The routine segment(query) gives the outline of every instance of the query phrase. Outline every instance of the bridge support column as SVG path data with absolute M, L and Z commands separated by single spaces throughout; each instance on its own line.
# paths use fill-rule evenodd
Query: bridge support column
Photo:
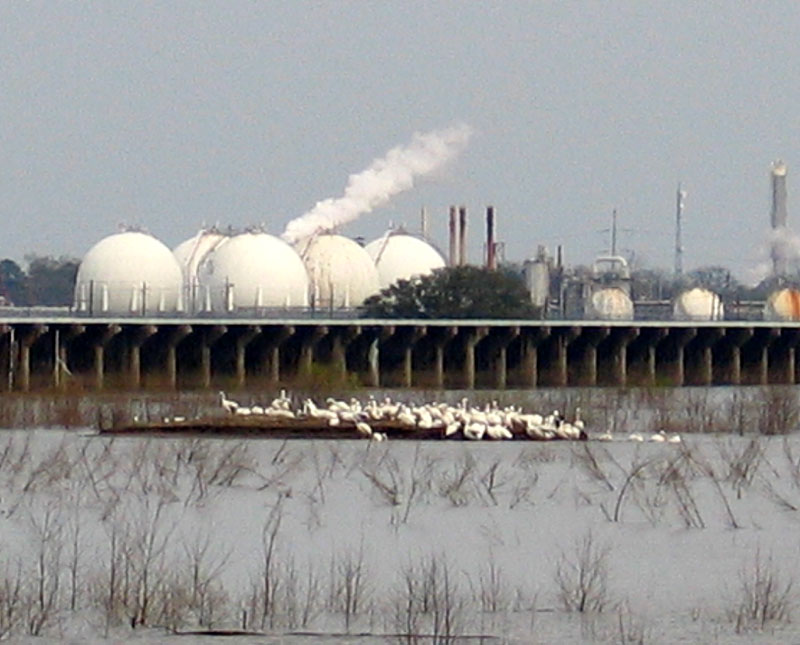
M 577 332 L 577 336 L 570 346 L 571 353 L 577 358 L 576 367 L 572 374 L 575 385 L 592 386 L 597 385 L 597 347 L 609 334 L 609 329 L 605 327 L 586 327 Z
M 627 351 L 628 345 L 639 336 L 639 328 L 625 328 L 618 327 L 609 329 L 609 337 L 598 346 L 598 373 L 597 382 L 602 385 L 608 385 L 623 386 L 627 385 Z
M 157 332 L 157 328 L 152 325 L 142 325 L 133 330 L 128 341 L 128 363 L 129 385 L 132 389 L 137 389 L 141 387 L 141 348 L 148 338 Z
M 190 325 L 178 325 L 167 333 L 165 341 L 166 346 L 165 369 L 168 387 L 173 390 L 177 389 L 177 347 L 179 343 L 191 333 L 192 329 Z
M 12 326 L 4 324 L 0 324 L 0 364 L 2 372 L 3 389 L 10 391 L 13 389 L 13 382 L 15 366 L 15 350 L 16 344 Z
M 30 390 L 30 378 L 31 374 L 30 357 L 30 350 L 33 345 L 43 334 L 47 333 L 48 329 L 47 325 L 35 324 L 21 329 L 17 335 L 17 340 L 19 348 L 18 379 L 20 389 L 26 392 Z
M 431 339 L 434 354 L 433 359 L 433 386 L 438 389 L 443 389 L 445 386 L 445 364 L 444 360 L 446 345 L 457 335 L 458 331 L 456 327 L 427 327 L 427 336 Z
M 696 336 L 697 330 L 694 328 L 672 328 L 657 349 L 657 355 L 660 348 L 662 350 L 661 359 L 662 372 L 671 385 L 678 386 L 682 386 L 685 382 L 684 359 L 684 347 Z
M 719 328 L 699 328 L 695 337 L 684 348 L 684 360 L 685 382 L 690 385 L 698 385 L 707 386 L 713 384 L 713 347 L 723 338 L 723 331 Z
M 359 336 L 361 332 L 360 326 L 355 325 L 332 328 L 331 333 L 331 361 L 333 368 L 338 376 L 344 381 L 347 377 L 348 373 L 347 362 L 347 350 L 353 340 Z
M 96 389 L 101 390 L 104 388 L 105 376 L 105 349 L 111 339 L 122 331 L 121 325 L 111 324 L 104 327 L 96 336 L 92 344 L 93 358 L 94 385 Z
M 69 349 L 73 340 L 85 332 L 85 325 L 73 324 L 62 328 L 56 328 L 54 331 L 54 356 L 53 375 L 54 387 L 58 389 L 63 389 L 67 384 L 66 376 L 71 376 L 72 374 L 69 368 L 69 360 L 70 356 Z
M 628 383 L 633 383 L 647 387 L 653 387 L 656 383 L 657 349 L 659 344 L 668 334 L 665 328 L 643 327 L 638 329 L 638 336 L 630 342 L 626 350 L 627 372 L 626 379 Z
M 508 346 L 520 333 L 520 329 L 517 325 L 506 328 L 493 328 L 485 342 L 488 344 L 494 389 L 506 389 L 508 380 L 507 359 L 507 350 Z
M 772 384 L 795 384 L 796 360 L 796 348 L 800 338 L 800 330 L 789 328 L 780 328 L 779 337 L 769 349 L 769 370 L 768 381 Z
M 526 330 L 522 332 L 523 336 L 521 343 L 521 357 L 522 383 L 529 388 L 535 388 L 538 384 L 538 347 L 550 334 L 550 328 L 546 327 L 541 327 Z
M 475 385 L 476 377 L 475 349 L 477 345 L 488 333 L 487 327 L 475 327 L 477 328 L 465 329 L 463 331 L 465 335 L 464 344 L 463 380 L 465 389 L 474 389 Z
M 742 379 L 743 383 L 755 385 L 767 385 L 769 381 L 769 347 L 778 339 L 779 331 L 775 328 L 754 328 L 752 337 L 742 348 Z
M 262 368 L 263 372 L 267 375 L 267 379 L 270 385 L 274 387 L 279 383 L 281 378 L 280 367 L 280 353 L 281 347 L 289 338 L 295 334 L 295 328 L 292 326 L 281 326 L 262 333 L 268 334 L 268 339 L 264 351 L 264 360 Z
M 246 348 L 261 332 L 261 326 L 249 325 L 240 331 L 235 341 L 235 378 L 237 387 L 243 387 L 246 382 Z
M 713 348 L 716 373 L 713 381 L 719 384 L 740 385 L 742 381 L 741 360 L 741 348 L 753 335 L 753 328 L 731 328 L 725 330 L 724 336 Z
M 212 372 L 211 349 L 216 342 L 227 332 L 227 327 L 222 325 L 214 325 L 202 328 L 202 333 L 200 345 L 201 356 L 200 373 L 201 386 L 204 388 L 209 388 L 211 384 Z
M 311 376 L 314 356 L 314 351 L 318 343 L 328 334 L 329 330 L 327 326 L 315 326 L 308 328 L 304 328 L 302 333 L 304 334 L 301 343 L 298 364 L 298 376 L 304 378 Z

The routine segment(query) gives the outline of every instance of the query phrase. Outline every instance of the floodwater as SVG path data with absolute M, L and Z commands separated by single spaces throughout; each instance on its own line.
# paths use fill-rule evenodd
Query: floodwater
M 800 641 L 800 597 L 795 593 L 800 572 L 800 437 L 794 433 L 767 437 L 755 431 L 793 421 L 791 390 L 683 391 L 680 401 L 667 394 L 618 392 L 538 393 L 530 396 L 529 409 L 557 405 L 568 411 L 581 404 L 591 432 L 613 430 L 613 442 L 415 442 L 227 440 L 87 436 L 71 430 L 7 431 L 0 435 L 0 523 L 3 539 L 0 573 L 0 628 L 18 642 L 71 642 L 212 643 L 220 637 L 173 635 L 174 631 L 246 629 L 259 635 L 226 636 L 224 643 L 422 643 L 445 642 L 524 643 L 586 642 L 613 643 L 766 643 Z M 629 432 L 652 433 L 660 429 L 683 434 L 681 444 L 629 441 Z M 15 579 L 22 583 L 11 621 L 3 618 Z M 40 618 L 39 638 L 28 634 Z

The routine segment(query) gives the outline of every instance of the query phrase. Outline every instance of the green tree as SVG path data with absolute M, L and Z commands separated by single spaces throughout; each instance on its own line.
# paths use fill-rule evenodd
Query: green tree
M 12 260 L 8 259 L 3 259 L 0 263 L 0 295 L 13 304 L 23 304 L 27 302 L 26 291 L 26 275 L 20 266 Z
M 66 306 L 71 304 L 73 300 L 73 292 L 78 268 L 80 261 L 76 259 L 64 257 L 55 258 L 48 256 L 29 256 L 25 258 L 29 261 L 27 282 L 28 300 L 28 305 L 53 306 Z
M 541 312 L 532 305 L 528 291 L 520 276 L 502 269 L 494 271 L 475 266 L 462 266 L 436 270 L 430 275 L 410 280 L 401 280 L 367 300 L 364 305 L 364 316 L 380 318 L 460 319 L 469 318 L 512 319 L 526 319 L 539 317 Z

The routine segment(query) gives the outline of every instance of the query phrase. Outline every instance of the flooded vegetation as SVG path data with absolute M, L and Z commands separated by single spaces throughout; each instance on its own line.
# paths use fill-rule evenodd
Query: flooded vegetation
M 97 641 L 135 638 L 141 642 L 211 642 L 213 633 L 236 633 L 225 642 L 442 643 L 446 642 L 533 643 L 783 642 L 796 639 L 798 546 L 796 527 L 800 498 L 800 442 L 794 432 L 798 403 L 791 389 L 602 391 L 594 390 L 473 393 L 473 398 L 540 409 L 584 410 L 589 442 L 474 442 L 229 439 L 110 436 L 88 433 L 99 422 L 137 415 L 224 414 L 215 395 L 178 395 L 161 399 L 6 397 L 2 401 L 3 422 L 49 427 L 0 432 L 0 518 L 4 546 L 0 564 L 0 633 L 4 638 Z M 680 444 L 646 440 L 661 431 L 681 433 Z M 405 393 L 409 399 L 460 398 L 460 393 Z M 237 393 L 237 399 L 253 406 L 275 395 Z M 636 431 L 646 438 L 641 443 L 628 439 Z M 591 440 L 610 431 L 611 441 Z

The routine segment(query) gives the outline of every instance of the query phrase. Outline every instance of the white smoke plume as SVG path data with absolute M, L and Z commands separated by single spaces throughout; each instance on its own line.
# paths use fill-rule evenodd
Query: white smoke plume
M 422 134 L 416 133 L 409 144 L 392 148 L 384 157 L 376 159 L 366 170 L 350 176 L 343 197 L 331 198 L 318 202 L 311 210 L 288 223 L 282 237 L 288 242 L 293 244 L 322 230 L 329 230 L 354 220 L 360 216 L 388 203 L 394 196 L 413 187 L 415 179 L 431 173 L 456 156 L 467 144 L 473 131 L 467 124 L 460 124 L 451 127 Z
M 749 284 L 754 286 L 767 278 L 776 274 L 781 275 L 795 275 L 800 269 L 800 236 L 787 227 L 771 228 L 766 235 L 765 243 L 761 245 L 760 254 L 763 259 L 747 273 L 745 280 Z

